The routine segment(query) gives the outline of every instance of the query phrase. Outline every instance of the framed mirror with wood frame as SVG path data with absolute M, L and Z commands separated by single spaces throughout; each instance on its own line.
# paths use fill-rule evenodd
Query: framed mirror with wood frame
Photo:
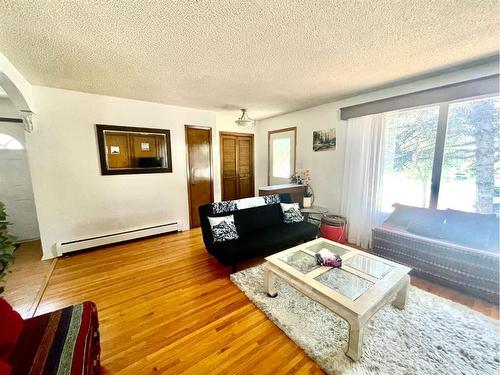
M 167 173 L 172 172 L 171 149 L 170 130 L 165 129 L 147 128 L 142 128 L 108 125 L 96 124 L 96 128 L 100 161 L 102 175 L 136 174 L 145 173 Z

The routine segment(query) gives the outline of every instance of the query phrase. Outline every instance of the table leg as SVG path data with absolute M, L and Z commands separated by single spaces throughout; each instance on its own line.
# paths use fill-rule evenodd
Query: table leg
M 392 303 L 396 308 L 400 309 L 404 309 L 406 303 L 410 281 L 410 276 L 406 275 L 404 280 L 403 285 L 399 291 L 397 292 L 396 297 Z
M 275 279 L 276 275 L 267 267 L 264 267 L 264 287 L 266 292 L 269 297 L 273 297 L 273 298 L 277 296 L 277 293 L 275 289 Z
M 349 334 L 348 347 L 346 353 L 346 355 L 355 361 L 359 360 L 362 354 L 362 350 L 364 330 L 364 324 L 360 324 L 359 320 L 354 320 L 349 322 Z
M 304 221 L 307 222 L 309 222 L 309 213 L 307 212 L 302 212 L 303 218 L 304 216 Z

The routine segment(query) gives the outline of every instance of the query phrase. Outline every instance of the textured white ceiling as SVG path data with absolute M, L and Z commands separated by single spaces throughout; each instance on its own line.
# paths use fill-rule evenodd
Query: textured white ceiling
M 32 84 L 36 84 L 115 96 L 222 111 L 248 107 L 252 116 L 262 118 L 322 103 L 392 82 L 498 53 L 499 21 L 499 5 L 497 0 L 375 0 L 371 1 L 351 0 L 205 0 L 151 1 L 139 0 L 55 1 L 0 0 L 0 49 Z

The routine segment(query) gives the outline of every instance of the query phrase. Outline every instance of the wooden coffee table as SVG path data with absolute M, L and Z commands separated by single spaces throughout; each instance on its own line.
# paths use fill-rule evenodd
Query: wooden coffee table
M 411 268 L 399 264 L 350 247 L 321 238 L 314 240 L 275 254 L 266 258 L 264 281 L 265 290 L 271 298 L 277 295 L 274 284 L 275 276 L 279 277 L 310 298 L 320 303 L 349 322 L 349 337 L 346 355 L 354 360 L 358 360 L 362 353 L 363 334 L 366 323 L 379 309 L 389 302 L 399 309 L 403 309 L 405 305 L 410 278 L 408 274 Z M 316 264 L 315 254 L 325 248 L 341 256 L 343 268 L 333 268 L 320 266 Z

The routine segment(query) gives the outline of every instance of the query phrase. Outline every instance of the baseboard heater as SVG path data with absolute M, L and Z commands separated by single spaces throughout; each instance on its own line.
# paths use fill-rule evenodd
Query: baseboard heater
M 57 243 L 56 246 L 58 256 L 74 251 L 92 248 L 109 244 L 119 242 L 170 232 L 177 231 L 181 229 L 180 221 L 174 221 L 168 223 L 147 227 L 130 229 L 125 231 L 113 233 L 71 241 Z

